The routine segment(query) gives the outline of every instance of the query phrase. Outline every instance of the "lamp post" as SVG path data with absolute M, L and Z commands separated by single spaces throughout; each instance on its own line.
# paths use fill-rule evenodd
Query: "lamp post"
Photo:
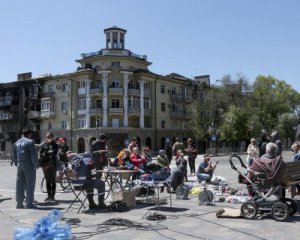
M 214 95 L 214 90 L 216 83 L 220 81 L 220 80 L 217 79 L 213 85 L 212 86 L 212 116 L 211 133 L 212 151 L 214 155 L 217 155 L 217 149 L 216 142 L 217 140 L 215 126 L 215 112 Z

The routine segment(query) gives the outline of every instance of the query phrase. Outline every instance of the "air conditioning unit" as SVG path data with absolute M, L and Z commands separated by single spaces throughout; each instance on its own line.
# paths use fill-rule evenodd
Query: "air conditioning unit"
M 7 115 L 8 114 L 4 115 L 4 119 L 8 119 L 10 117 Z

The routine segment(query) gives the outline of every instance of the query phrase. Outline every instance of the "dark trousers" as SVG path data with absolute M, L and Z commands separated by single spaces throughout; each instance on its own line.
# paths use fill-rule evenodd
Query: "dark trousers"
M 188 163 L 190 168 L 190 172 L 193 173 L 195 173 L 195 158 L 188 158 Z
M 56 191 L 56 169 L 54 168 L 46 168 L 48 169 L 43 169 L 44 174 L 46 182 L 46 186 L 47 192 L 49 198 L 54 198 Z

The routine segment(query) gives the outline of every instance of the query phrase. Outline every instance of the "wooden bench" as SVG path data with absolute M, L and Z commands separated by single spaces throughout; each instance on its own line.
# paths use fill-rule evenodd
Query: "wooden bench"
M 286 167 L 283 174 L 282 179 L 282 186 L 286 188 L 291 187 L 291 197 L 294 198 L 296 191 L 296 185 L 299 184 L 300 184 L 300 161 L 295 161 L 293 162 L 286 162 Z

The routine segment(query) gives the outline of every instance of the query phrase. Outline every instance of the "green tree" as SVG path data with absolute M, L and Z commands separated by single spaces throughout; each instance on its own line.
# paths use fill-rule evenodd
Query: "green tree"
M 223 118 L 222 124 L 220 127 L 221 135 L 221 139 L 223 140 L 235 142 L 235 141 L 244 140 L 248 138 L 248 125 L 247 121 L 249 117 L 249 114 L 245 111 L 238 107 L 232 105 L 229 108 L 224 114 L 222 120 Z
M 258 76 L 253 84 L 253 95 L 255 103 L 256 113 L 260 117 L 261 122 L 265 129 L 270 130 L 274 128 L 278 125 L 278 121 L 280 116 L 285 113 L 293 113 L 297 108 L 300 104 L 300 94 L 296 91 L 288 84 L 284 80 L 279 80 L 271 76 Z

